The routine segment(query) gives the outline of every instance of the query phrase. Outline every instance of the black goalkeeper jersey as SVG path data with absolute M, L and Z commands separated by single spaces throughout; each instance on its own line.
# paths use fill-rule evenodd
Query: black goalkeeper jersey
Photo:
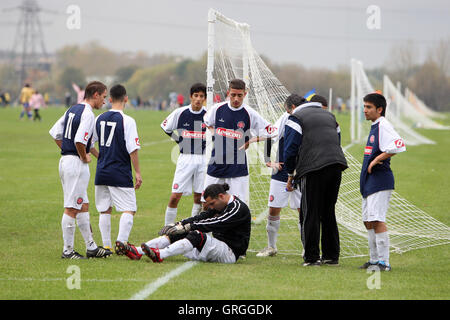
M 237 260 L 241 255 L 245 255 L 248 248 L 251 231 L 251 215 L 248 206 L 238 198 L 233 196 L 233 201 L 231 202 L 220 212 L 216 210 L 212 209 L 202 212 L 199 215 L 185 219 L 180 222 L 184 225 L 190 222 L 191 226 L 191 230 L 197 230 L 203 232 L 211 232 L 215 238 L 226 243 L 232 250 L 235 255 Z

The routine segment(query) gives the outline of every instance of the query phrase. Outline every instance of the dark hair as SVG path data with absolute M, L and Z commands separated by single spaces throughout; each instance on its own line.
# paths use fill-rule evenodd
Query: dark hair
M 125 87 L 120 84 L 119 84 L 112 86 L 109 93 L 112 100 L 115 101 L 123 101 L 125 97 L 127 94 Z
M 92 81 L 86 86 L 85 93 L 85 99 L 88 99 L 93 97 L 95 93 L 102 94 L 107 90 L 107 87 L 102 82 L 98 81 Z
M 310 102 L 318 102 L 322 104 L 322 106 L 327 107 L 328 105 L 327 99 L 325 97 L 318 95 L 314 95 L 310 100 Z
M 371 94 L 367 94 L 363 99 L 364 102 L 372 103 L 377 109 L 380 108 L 382 108 L 381 116 L 385 116 L 385 113 L 387 105 L 386 100 L 384 96 L 378 93 L 369 93 Z
M 240 79 L 234 79 L 229 82 L 229 88 L 231 89 L 244 90 L 246 89 L 246 85 L 244 81 Z
M 191 97 L 194 93 L 203 92 L 206 98 L 206 86 L 202 83 L 195 83 L 190 89 L 190 95 Z
M 223 184 L 212 184 L 208 186 L 205 190 L 203 194 L 203 198 L 205 199 L 209 197 L 213 199 L 219 198 L 218 197 L 219 194 L 223 194 L 230 189 L 229 185 L 226 183 Z
M 297 94 L 290 94 L 292 95 L 288 96 L 285 102 L 285 105 L 286 109 L 291 110 L 291 106 L 294 105 L 296 107 L 308 101 L 303 97 Z

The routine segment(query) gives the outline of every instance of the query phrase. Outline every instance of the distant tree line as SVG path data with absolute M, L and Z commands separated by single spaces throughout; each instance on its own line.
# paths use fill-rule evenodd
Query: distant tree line
M 89 43 L 83 46 L 66 46 L 58 50 L 54 55 L 51 72 L 33 71 L 28 76 L 28 81 L 42 92 L 48 92 L 50 96 L 62 100 L 67 91 L 72 91 L 72 83 L 83 86 L 93 79 L 100 79 L 108 84 L 121 83 L 126 85 L 130 98 L 138 97 L 143 100 L 154 99 L 166 99 L 172 91 L 188 96 L 189 86 L 195 82 L 206 82 L 206 53 L 197 59 L 165 54 L 149 55 L 144 52 L 134 52 L 118 53 L 110 50 L 96 43 Z M 428 50 L 425 61 L 419 62 L 419 52 L 412 41 L 394 46 L 384 66 L 366 70 L 370 80 L 376 89 L 383 89 L 382 83 L 383 75 L 387 74 L 394 82 L 400 81 L 403 89 L 407 86 L 430 107 L 439 111 L 450 111 L 450 38 L 440 42 Z M 334 70 L 323 68 L 307 68 L 301 64 L 277 64 L 263 56 L 263 59 L 275 75 L 289 91 L 303 94 L 314 88 L 319 93 L 327 97 L 330 88 L 333 88 L 333 97 L 340 97 L 345 101 L 350 97 L 350 66 L 340 66 Z M 10 90 L 18 92 L 17 76 L 11 66 L 4 64 L 0 66 L 0 91 Z

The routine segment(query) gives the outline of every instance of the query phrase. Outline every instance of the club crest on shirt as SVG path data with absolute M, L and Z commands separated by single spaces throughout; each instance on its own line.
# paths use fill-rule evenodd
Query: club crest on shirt
M 375 140 L 375 136 L 373 135 L 371 135 L 369 139 L 370 143 L 374 143 Z
M 140 146 L 140 143 L 139 138 L 135 138 L 135 142 L 137 146 Z
M 80 196 L 77 200 L 77 204 L 79 205 L 83 203 L 83 198 L 81 197 Z
M 87 132 L 85 132 L 84 139 L 85 141 L 89 141 L 88 140 L 89 133 Z
M 162 124 L 164 127 L 167 125 L 168 120 L 166 119 L 165 119 Z
M 272 195 L 270 195 L 269 200 L 271 202 L 275 201 L 274 200 L 274 196 Z
M 243 121 L 239 121 L 237 124 L 237 126 L 239 129 L 243 129 L 245 127 L 245 123 Z
M 173 186 L 173 189 L 177 190 L 179 187 L 179 186 L 176 182 Z

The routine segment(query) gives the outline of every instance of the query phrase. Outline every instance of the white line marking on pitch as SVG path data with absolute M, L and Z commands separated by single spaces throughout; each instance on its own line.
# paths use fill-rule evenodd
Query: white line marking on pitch
M 163 140 L 155 141 L 144 143 L 143 142 L 142 146 L 147 146 L 154 145 L 162 143 L 170 142 L 172 140 L 170 139 L 165 139 Z
M 188 261 L 177 268 L 164 275 L 153 282 L 148 284 L 144 289 L 132 296 L 129 300 L 143 300 L 147 298 L 162 286 L 166 284 L 171 279 L 178 276 L 184 272 L 195 266 L 198 262 L 194 261 Z
M 353 143 L 351 143 L 341 149 L 345 150 L 343 151 L 346 151 L 355 144 Z

